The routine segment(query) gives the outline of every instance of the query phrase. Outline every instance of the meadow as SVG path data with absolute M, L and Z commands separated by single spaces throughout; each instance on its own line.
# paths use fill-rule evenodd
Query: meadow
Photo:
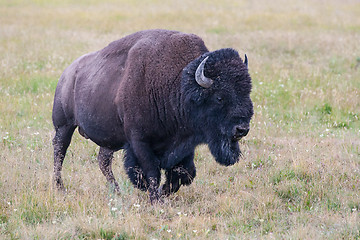
M 0 239 L 360 239 L 360 2 L 356 0 L 332 0 L 326 1 L 308 0 L 240 1 L 232 0 L 170 1 L 148 0 L 78 0 L 0 0 Z M 113 169 L 121 188 L 121 196 L 114 195 L 107 186 L 96 159 L 99 147 L 75 133 L 64 162 L 63 177 L 67 190 L 66 194 L 55 191 L 52 184 L 53 156 L 52 141 L 54 131 L 51 120 L 52 103 L 56 84 L 63 70 L 80 55 L 103 48 L 112 41 L 139 30 L 161 28 L 193 33 L 202 37 L 210 50 L 228 47 L 236 48 L 242 56 L 246 53 L 249 59 L 249 71 L 253 80 L 252 98 L 255 112 L 249 135 L 239 142 L 244 155 L 235 166 L 223 167 L 216 163 L 206 146 L 199 146 L 196 151 L 197 176 L 192 185 L 182 188 L 163 203 L 152 206 L 149 202 L 148 195 L 132 186 L 124 171 L 121 150 L 115 154 Z

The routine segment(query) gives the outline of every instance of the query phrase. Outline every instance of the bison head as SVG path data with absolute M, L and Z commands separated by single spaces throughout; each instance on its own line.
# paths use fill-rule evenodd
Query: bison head
M 247 66 L 247 57 L 243 63 L 238 53 L 232 49 L 221 49 L 216 51 L 206 53 L 193 61 L 184 68 L 182 78 L 182 93 L 184 104 L 184 109 L 188 116 L 190 124 L 198 137 L 200 141 L 208 144 L 211 152 L 218 163 L 228 166 L 237 162 L 241 153 L 238 143 L 239 139 L 247 135 L 251 118 L 253 114 L 253 106 L 250 98 L 251 86 L 251 80 Z

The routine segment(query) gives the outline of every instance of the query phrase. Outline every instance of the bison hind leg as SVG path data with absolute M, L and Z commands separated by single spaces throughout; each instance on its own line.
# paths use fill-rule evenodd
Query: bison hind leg
M 73 133 L 76 127 L 76 126 L 69 124 L 65 125 L 56 127 L 56 131 L 55 136 L 53 140 L 54 154 L 54 182 L 57 188 L 61 190 L 65 190 L 63 182 L 61 176 L 61 172 L 63 163 L 68 146 L 69 147 Z
M 124 166 L 125 170 L 133 185 L 137 188 L 143 191 L 147 191 L 149 185 L 146 180 L 145 175 L 138 163 L 137 157 L 135 155 L 132 149 L 128 146 L 126 148 L 125 146 Z
M 104 147 L 100 147 L 99 153 L 98 156 L 99 166 L 101 171 L 106 178 L 108 183 L 113 190 L 117 193 L 120 193 L 120 189 L 118 184 L 115 178 L 113 173 L 112 168 L 113 155 L 114 151 L 106 148 Z

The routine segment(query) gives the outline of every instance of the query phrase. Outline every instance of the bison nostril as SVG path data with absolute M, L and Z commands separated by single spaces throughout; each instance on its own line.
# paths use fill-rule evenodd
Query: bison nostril
M 247 135 L 249 131 L 249 128 L 245 128 L 238 126 L 237 127 L 236 125 L 235 130 L 234 138 L 238 139 Z

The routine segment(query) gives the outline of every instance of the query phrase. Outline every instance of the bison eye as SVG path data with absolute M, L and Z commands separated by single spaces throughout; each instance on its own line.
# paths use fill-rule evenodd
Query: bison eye
M 219 106 L 223 106 L 227 101 L 226 97 L 223 95 L 217 94 L 213 96 L 213 102 Z

